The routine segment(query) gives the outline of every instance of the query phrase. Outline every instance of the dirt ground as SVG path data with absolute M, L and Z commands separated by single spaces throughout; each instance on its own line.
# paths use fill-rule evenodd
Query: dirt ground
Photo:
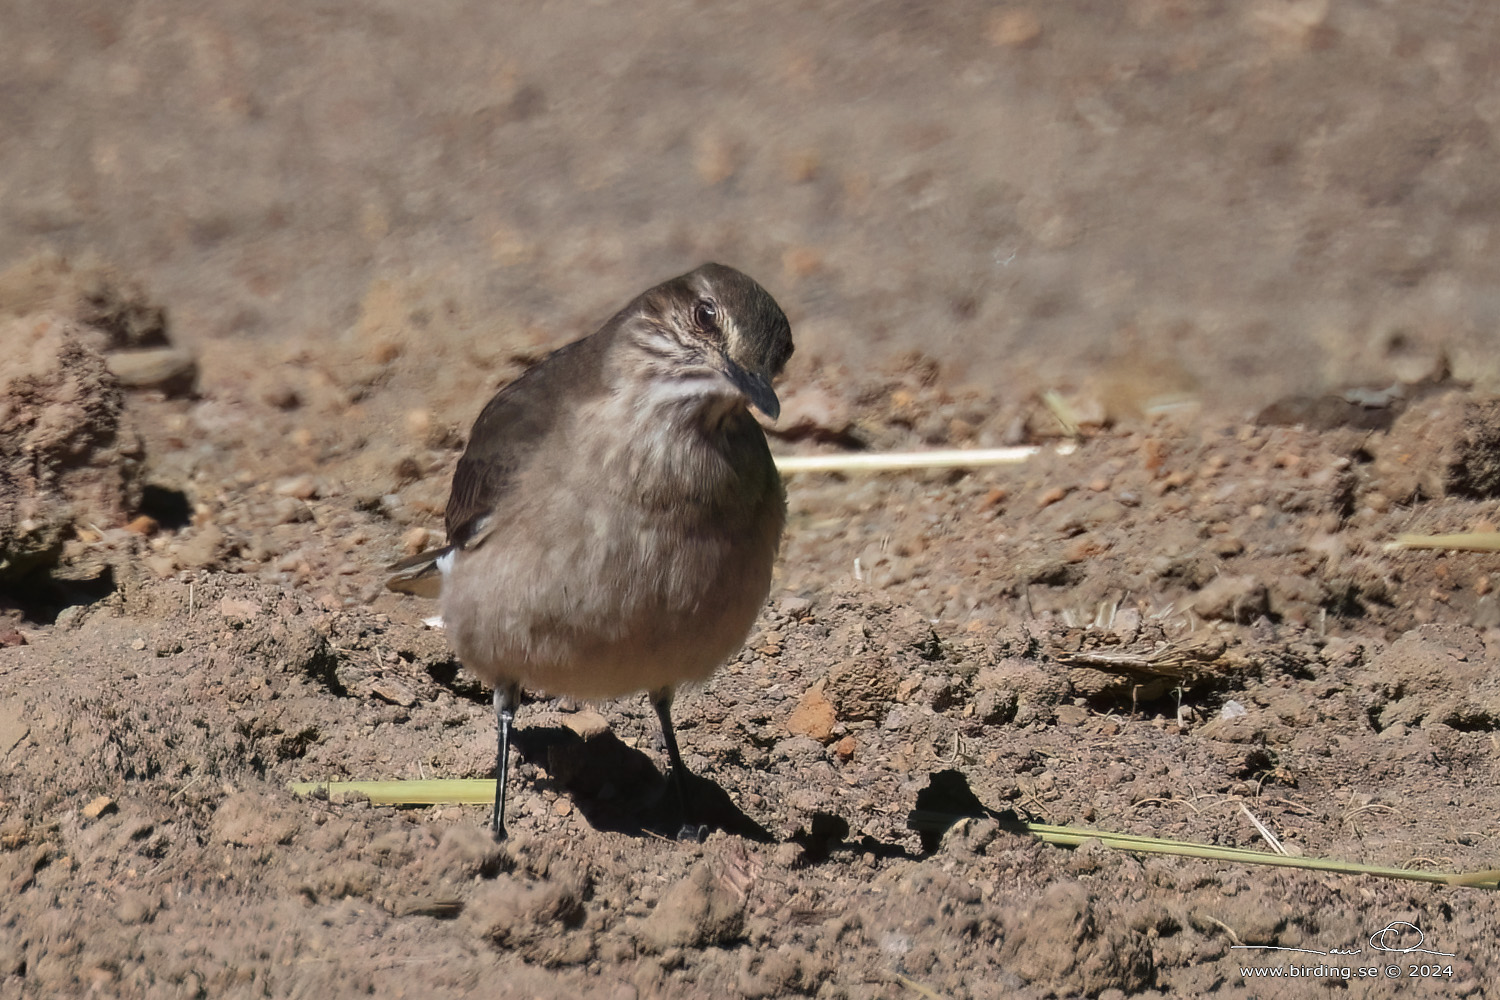
M 1268 850 L 1257 821 L 1291 854 L 1452 873 L 1500 867 L 1500 556 L 1391 549 L 1396 534 L 1496 530 L 1500 474 L 1496 10 L 1481 4 L 1306 0 L 808 5 L 19 3 L 0 32 L 0 863 L 0 997 L 1128 997 L 1491 996 L 1500 972 L 1500 896 L 1482 889 L 1046 845 L 1017 830 L 1017 819 Z M 664 837 L 663 750 L 645 698 L 591 705 L 539 700 L 522 710 L 510 841 L 492 842 L 484 806 L 390 808 L 290 795 L 293 780 L 489 776 L 496 738 L 487 692 L 447 652 L 431 604 L 385 591 L 383 566 L 441 540 L 441 505 L 469 424 L 495 388 L 653 283 L 711 258 L 742 266 L 783 302 L 798 340 L 771 445 L 779 454 L 1036 444 L 1030 461 L 986 469 L 788 476 L 790 523 L 770 602 L 741 654 L 676 709 L 684 752 L 721 827 L 699 845 Z

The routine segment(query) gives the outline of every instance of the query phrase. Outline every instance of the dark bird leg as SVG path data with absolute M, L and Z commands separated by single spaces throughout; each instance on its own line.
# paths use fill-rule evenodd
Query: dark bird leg
M 669 780 L 674 789 L 683 820 L 683 825 L 678 835 L 679 840 L 702 840 L 703 828 L 692 822 L 688 803 L 689 795 L 687 784 L 689 772 L 681 756 L 670 713 L 674 697 L 674 688 L 666 687 L 651 693 L 651 699 L 661 725 L 670 765 Z
M 505 824 L 505 797 L 507 781 L 510 735 L 515 713 L 521 704 L 522 696 L 518 685 L 509 684 L 495 687 L 493 698 L 498 727 L 498 738 L 494 810 L 492 816 L 492 831 L 496 840 L 504 840 L 507 835 Z

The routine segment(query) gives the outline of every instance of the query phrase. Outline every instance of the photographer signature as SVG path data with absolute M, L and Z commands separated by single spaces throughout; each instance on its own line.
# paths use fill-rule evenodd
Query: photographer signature
M 1425 935 L 1418 926 L 1408 921 L 1395 920 L 1371 935 L 1368 940 L 1371 949 L 1377 952 L 1400 954 L 1420 954 L 1444 957 L 1455 957 L 1457 953 L 1448 953 L 1425 948 Z M 1269 950 L 1293 952 L 1326 956 L 1349 956 L 1362 954 L 1362 948 L 1333 948 L 1326 950 L 1286 947 L 1270 945 L 1236 944 L 1230 947 L 1237 950 Z

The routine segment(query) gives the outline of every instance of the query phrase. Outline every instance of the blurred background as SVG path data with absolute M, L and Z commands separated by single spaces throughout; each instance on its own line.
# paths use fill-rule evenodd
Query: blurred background
M 0 22 L 0 268 L 34 267 L 40 253 L 101 261 L 140 283 L 170 315 L 172 339 L 200 354 L 204 389 L 228 393 L 278 365 L 384 365 L 365 381 L 407 391 L 464 425 L 509 364 L 589 331 L 642 288 L 712 258 L 741 267 L 770 288 L 791 315 L 800 348 L 791 373 L 859 406 L 880 373 L 912 368 L 981 399 L 1008 400 L 1055 388 L 1122 418 L 1162 400 L 1191 400 L 1233 419 L 1287 395 L 1432 377 L 1447 363 L 1457 378 L 1499 386 L 1500 8 L 1477 0 L 1049 0 L 1045 3 L 795 2 L 294 2 L 5 0 Z

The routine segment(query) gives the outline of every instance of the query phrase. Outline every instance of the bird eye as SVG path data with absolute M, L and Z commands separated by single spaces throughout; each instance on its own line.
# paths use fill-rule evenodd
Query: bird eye
M 713 301 L 706 299 L 700 299 L 695 305 L 693 315 L 695 324 L 702 330 L 708 331 L 717 330 L 717 307 Z

